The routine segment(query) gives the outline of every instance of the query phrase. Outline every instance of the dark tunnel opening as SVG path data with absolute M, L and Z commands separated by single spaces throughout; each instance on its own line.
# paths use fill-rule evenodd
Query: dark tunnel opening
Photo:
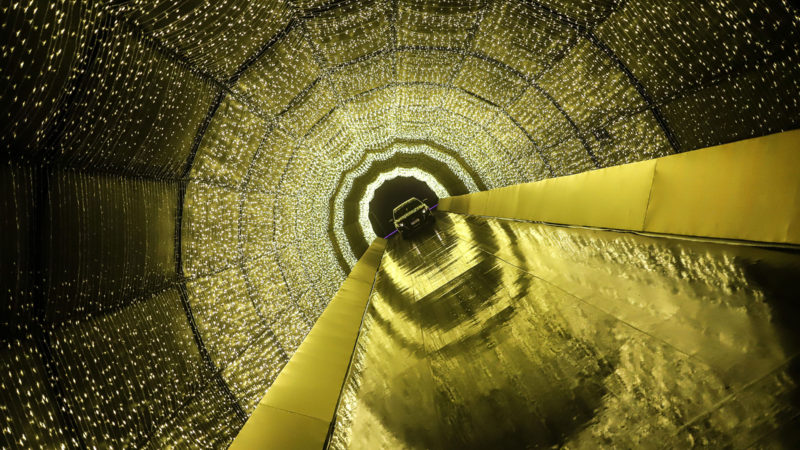
M 376 237 L 384 237 L 395 231 L 392 219 L 392 210 L 403 202 L 413 197 L 423 201 L 430 207 L 438 203 L 439 198 L 436 194 L 425 182 L 413 177 L 399 176 L 384 182 L 375 192 L 372 199 L 369 203 L 369 218 Z

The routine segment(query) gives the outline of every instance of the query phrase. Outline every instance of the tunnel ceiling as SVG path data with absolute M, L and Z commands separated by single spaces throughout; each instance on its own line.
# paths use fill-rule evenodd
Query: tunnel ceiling
M 180 437 L 197 443 L 232 437 L 315 321 L 372 235 L 361 231 L 358 208 L 371 182 L 399 167 L 475 191 L 652 158 L 797 127 L 800 108 L 800 15 L 788 2 L 647 0 L 365 1 L 30 1 L 2 5 L 2 145 L 9 161 L 2 169 L 6 273 L 18 273 L 4 282 L 10 295 L 2 331 L 10 353 L 26 355 L 21 385 L 44 419 L 25 425 L 24 413 L 17 418 L 30 439 L 91 444 L 106 441 L 142 445 Z M 155 384 L 120 398 L 110 370 L 128 386 Z M 129 349 L 110 369 L 99 363 L 117 347 Z M 45 372 L 51 388 L 44 394 L 31 387 Z M 157 365 L 170 382 L 151 378 L 147 361 Z M 140 348 L 142 341 L 165 342 L 163 329 L 173 333 L 162 347 Z

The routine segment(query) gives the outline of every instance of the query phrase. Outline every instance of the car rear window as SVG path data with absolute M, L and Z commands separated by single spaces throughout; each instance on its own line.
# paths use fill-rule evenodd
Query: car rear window
M 417 200 L 415 201 L 409 201 L 404 203 L 397 207 L 394 211 L 394 215 L 397 217 L 401 216 L 418 207 L 422 203 Z

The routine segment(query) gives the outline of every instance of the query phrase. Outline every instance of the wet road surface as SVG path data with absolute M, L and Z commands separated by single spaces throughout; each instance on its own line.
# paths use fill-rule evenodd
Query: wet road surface
M 437 212 L 437 226 L 409 240 L 390 239 L 380 266 L 351 369 L 343 391 L 330 448 L 505 448 L 569 447 L 666 448 L 699 446 L 788 447 L 797 442 L 800 425 L 796 388 L 798 377 L 797 303 L 800 279 L 800 253 L 794 250 L 771 249 L 527 223 Z

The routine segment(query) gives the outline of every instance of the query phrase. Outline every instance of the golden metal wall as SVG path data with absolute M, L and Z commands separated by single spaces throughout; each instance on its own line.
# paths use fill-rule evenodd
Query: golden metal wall
M 800 129 L 675 155 L 572 175 L 443 199 L 438 207 L 443 210 L 471 214 L 564 224 L 659 233 L 778 243 L 800 244 Z
M 384 239 L 376 238 L 358 262 L 296 352 L 256 407 L 254 411 L 231 445 L 232 449 L 258 449 L 321 448 L 325 442 L 331 421 L 338 403 L 341 390 L 359 332 L 361 323 L 386 244 Z

